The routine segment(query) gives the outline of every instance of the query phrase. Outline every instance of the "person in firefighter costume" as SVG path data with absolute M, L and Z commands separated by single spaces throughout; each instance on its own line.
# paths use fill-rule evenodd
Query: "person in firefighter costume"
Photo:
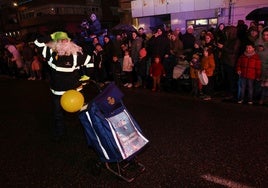
M 50 85 L 50 89 L 52 93 L 53 104 L 54 126 L 54 137 L 55 141 L 59 141 L 63 137 L 65 128 L 64 119 L 64 111 L 61 105 L 60 100 L 62 95 L 67 91 L 73 89 L 78 90 L 76 91 L 82 90 L 83 86 L 81 81 L 81 70 L 86 67 L 89 68 L 94 66 L 90 61 L 91 56 L 84 54 L 82 48 L 71 41 L 66 32 L 58 31 L 50 35 L 51 39 L 53 39 L 48 42 L 41 42 L 38 39 L 34 42 L 38 49 L 42 55 L 46 60 L 49 66 L 50 70 L 50 76 L 49 81 Z M 82 76 L 85 80 L 85 76 Z

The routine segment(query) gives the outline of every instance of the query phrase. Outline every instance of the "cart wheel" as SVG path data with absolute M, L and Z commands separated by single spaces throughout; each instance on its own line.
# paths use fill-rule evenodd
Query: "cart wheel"
M 101 165 L 102 166 L 101 162 L 97 161 L 95 161 L 94 165 L 93 163 L 91 167 L 91 171 L 92 175 L 97 176 L 99 176 L 101 172 L 101 167 L 102 169 Z

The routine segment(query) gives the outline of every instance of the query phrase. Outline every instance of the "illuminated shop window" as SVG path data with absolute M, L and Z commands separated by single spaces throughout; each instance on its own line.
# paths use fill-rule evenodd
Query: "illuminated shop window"
M 195 20 L 188 20 L 187 22 L 187 26 L 191 25 L 195 25 Z
M 198 26 L 213 26 L 217 25 L 218 21 L 218 19 L 216 18 L 201 18 L 203 19 L 188 20 L 187 19 L 186 24 L 187 28 L 189 25 Z
M 196 25 L 208 25 L 208 19 L 199 19 L 197 20 L 196 21 Z
M 209 20 L 209 25 L 217 25 L 218 23 L 218 19 L 216 18 L 212 18 L 210 19 Z

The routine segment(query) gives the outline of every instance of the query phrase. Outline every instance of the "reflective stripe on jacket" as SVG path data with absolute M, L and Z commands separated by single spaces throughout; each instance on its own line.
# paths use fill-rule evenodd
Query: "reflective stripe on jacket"
M 57 95 L 61 95 L 66 91 L 72 89 L 78 88 L 81 84 L 79 80 L 81 76 L 80 68 L 83 67 L 89 68 L 94 67 L 94 65 L 90 60 L 91 58 L 92 57 L 86 54 L 81 54 L 66 56 L 57 56 L 57 55 L 53 50 L 48 47 L 47 47 L 45 43 L 39 43 L 37 40 L 33 43 L 38 47 L 42 54 L 44 58 L 46 58 L 48 64 L 50 68 L 50 87 L 53 94 Z

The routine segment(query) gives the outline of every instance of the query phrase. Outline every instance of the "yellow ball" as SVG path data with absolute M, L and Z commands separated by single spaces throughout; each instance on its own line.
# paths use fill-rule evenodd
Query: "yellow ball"
M 84 98 L 82 94 L 78 91 L 74 90 L 68 90 L 61 96 L 60 103 L 63 109 L 68 112 L 76 112 L 80 110 L 84 104 Z

